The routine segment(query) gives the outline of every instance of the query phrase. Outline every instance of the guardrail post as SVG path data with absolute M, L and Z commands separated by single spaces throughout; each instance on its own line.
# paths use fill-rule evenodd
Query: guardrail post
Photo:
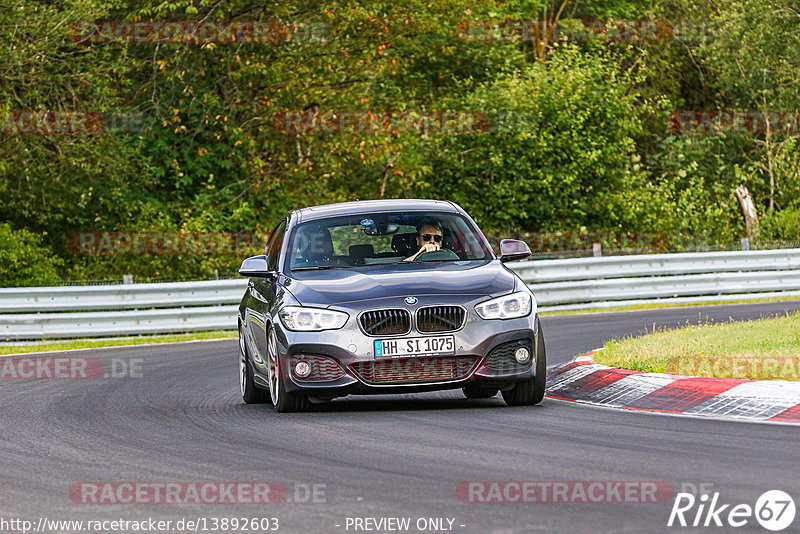
M 750 249 L 750 245 L 749 238 L 746 237 L 741 239 L 741 249 L 744 251 L 749 251 Z
M 595 257 L 601 257 L 602 255 L 602 244 L 597 242 L 592 244 L 592 249 L 594 258 Z
M 132 274 L 127 274 L 123 275 L 123 284 L 133 284 L 133 278 Z

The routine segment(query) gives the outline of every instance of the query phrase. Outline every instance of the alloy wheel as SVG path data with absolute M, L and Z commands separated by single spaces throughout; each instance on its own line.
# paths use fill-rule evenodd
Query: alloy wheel
M 280 369 L 278 358 L 277 337 L 273 328 L 270 328 L 267 341 L 268 361 L 268 375 L 270 390 L 270 394 L 273 405 L 278 405 L 279 401 L 279 391 Z

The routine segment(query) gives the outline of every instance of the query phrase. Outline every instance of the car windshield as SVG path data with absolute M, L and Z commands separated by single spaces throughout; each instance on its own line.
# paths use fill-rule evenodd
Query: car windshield
M 491 250 L 481 233 L 467 220 L 458 214 L 434 212 L 416 212 L 412 213 L 380 213 L 315 220 L 300 224 L 293 230 L 288 247 L 288 263 L 291 270 L 309 270 L 354 267 L 410 261 L 458 261 L 487 260 L 492 258 Z M 423 253 L 419 252 L 426 243 L 435 244 Z

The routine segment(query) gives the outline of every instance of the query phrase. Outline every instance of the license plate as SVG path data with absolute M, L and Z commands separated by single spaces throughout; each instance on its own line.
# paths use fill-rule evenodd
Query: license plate
M 417 355 L 430 355 L 455 354 L 455 340 L 453 335 L 449 336 L 420 337 L 410 338 L 403 338 L 387 340 L 376 340 L 374 344 L 375 358 L 398 357 Z

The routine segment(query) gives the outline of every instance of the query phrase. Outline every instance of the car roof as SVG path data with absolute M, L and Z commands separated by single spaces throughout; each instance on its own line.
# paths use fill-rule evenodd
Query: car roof
M 432 211 L 455 213 L 459 212 L 451 201 L 423 199 L 382 199 L 378 200 L 357 201 L 315 206 L 301 209 L 295 212 L 298 217 L 298 222 L 302 222 L 333 217 L 365 214 L 372 213 L 397 212 Z

